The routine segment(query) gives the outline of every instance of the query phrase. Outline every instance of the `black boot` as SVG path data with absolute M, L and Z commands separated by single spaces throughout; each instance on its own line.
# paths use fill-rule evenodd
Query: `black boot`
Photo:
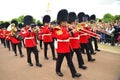
M 89 62 L 93 62 L 97 59 L 90 59 L 92 60 L 88 60 Z
M 79 66 L 79 68 L 86 70 L 88 68 L 85 66 Z
M 56 73 L 58 76 L 63 77 L 63 73 L 59 72 L 56 72 Z
M 42 64 L 38 63 L 35 65 L 38 67 L 42 67 Z
M 78 77 L 82 76 L 81 75 L 80 73 L 74 73 L 76 74 L 72 75 L 73 78 Z
M 20 55 L 20 57 L 24 57 L 24 55 Z
M 33 66 L 33 64 L 31 63 L 29 63 L 29 66 Z

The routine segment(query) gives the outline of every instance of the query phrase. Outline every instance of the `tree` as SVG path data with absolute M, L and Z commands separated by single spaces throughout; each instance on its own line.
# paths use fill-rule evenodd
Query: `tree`
M 115 17 L 115 20 L 120 20 L 120 15 L 115 15 L 114 19 Z
M 2 22 L 4 21 L 0 21 L 0 24 L 4 23 Z
M 41 24 L 40 20 L 38 20 L 37 19 L 36 24 Z
M 105 14 L 103 17 L 103 21 L 108 22 L 113 22 L 114 20 L 114 16 L 113 16 L 109 13 Z
M 20 15 L 22 16 L 18 17 L 17 21 L 20 23 L 23 23 L 24 15 Z

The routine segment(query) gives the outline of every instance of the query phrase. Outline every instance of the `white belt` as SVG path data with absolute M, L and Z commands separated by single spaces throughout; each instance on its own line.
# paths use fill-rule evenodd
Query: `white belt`
M 79 39 L 79 37 L 71 37 L 68 39 Z
M 35 37 L 25 37 L 24 40 L 24 44 L 26 44 L 26 39 L 33 39 Z
M 58 47 L 58 42 L 69 42 L 69 39 L 63 40 L 58 39 L 54 41 L 54 44 L 56 50 Z
M 26 37 L 23 39 L 33 39 L 35 37 Z
M 69 42 L 69 39 L 63 40 L 57 39 L 58 42 Z

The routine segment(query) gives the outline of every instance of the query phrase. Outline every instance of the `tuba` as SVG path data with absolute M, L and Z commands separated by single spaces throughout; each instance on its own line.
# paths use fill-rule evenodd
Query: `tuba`
M 7 29 L 7 31 L 10 31 L 10 35 L 19 40 L 22 40 L 22 38 L 20 34 L 19 35 L 19 30 L 16 29 L 18 28 L 16 28 L 14 23 L 13 23 L 9 25 Z

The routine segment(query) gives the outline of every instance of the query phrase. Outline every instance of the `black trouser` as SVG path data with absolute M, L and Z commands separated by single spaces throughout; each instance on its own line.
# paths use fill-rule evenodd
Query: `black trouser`
M 67 62 L 69 66 L 69 68 L 71 72 L 72 76 L 76 73 L 76 71 L 71 58 L 70 53 L 58 53 L 58 56 L 56 64 L 56 72 L 61 72 L 61 67 L 64 57 L 65 56 L 67 60 Z
M 80 44 L 82 49 L 83 48 L 86 50 L 87 56 L 88 61 L 92 59 L 92 57 L 89 51 L 88 43 L 82 43 Z
M 40 47 L 42 50 L 42 41 L 44 40 L 40 40 Z
M 10 52 L 10 40 L 6 40 L 7 47 Z
M 2 43 L 4 46 L 5 49 L 6 47 L 6 40 L 3 38 L 1 38 Z
M 38 53 L 37 46 L 33 47 L 29 47 L 25 48 L 27 49 L 27 61 L 28 63 L 32 63 L 31 58 L 31 54 L 33 51 L 35 58 L 36 64 L 39 64 L 39 58 Z
M 17 50 L 16 48 L 18 45 L 19 54 L 22 55 L 23 55 L 21 48 L 21 43 L 16 43 L 18 44 L 12 44 L 14 53 L 17 54 Z
M 3 38 L 1 38 L 1 42 L 3 45 Z
M 95 52 L 94 51 L 92 43 L 92 38 L 89 39 L 88 48 L 91 54 Z
M 92 41 L 93 39 L 94 43 L 95 50 L 98 50 L 97 38 L 93 37 L 92 36 Z
M 53 42 L 44 42 L 44 57 L 47 57 L 47 53 L 48 45 L 49 44 L 51 49 L 53 58 L 55 58 L 55 51 Z
M 79 67 L 85 64 L 84 63 L 84 62 L 82 57 L 80 48 L 76 49 L 73 49 L 70 54 L 72 59 L 74 52 L 76 53 L 78 62 Z

